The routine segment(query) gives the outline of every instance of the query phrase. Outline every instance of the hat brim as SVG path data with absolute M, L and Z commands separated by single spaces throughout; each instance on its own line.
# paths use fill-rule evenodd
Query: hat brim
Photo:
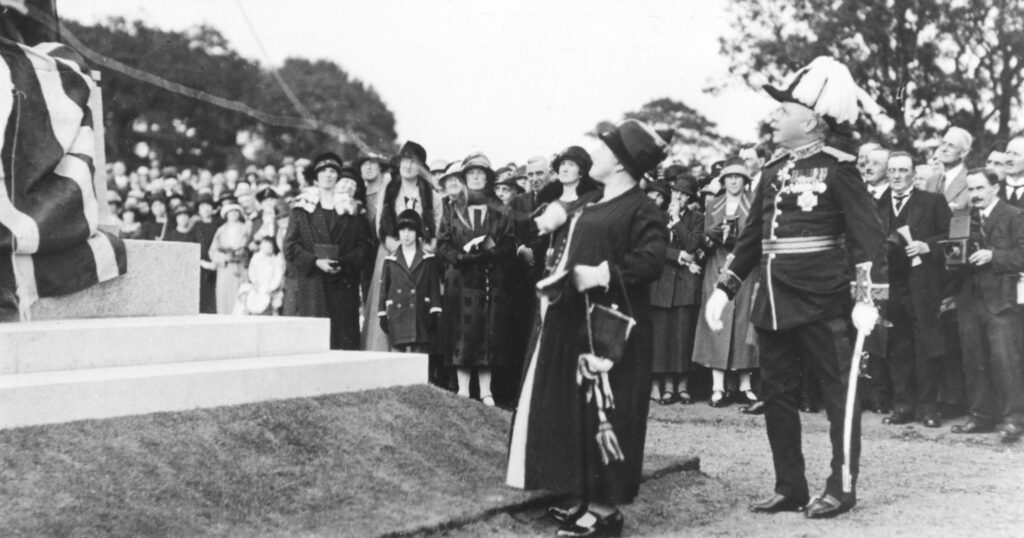
M 788 90 L 782 89 L 765 83 L 762 88 L 768 95 L 780 103 L 788 103 L 788 102 L 800 104 L 792 95 Z

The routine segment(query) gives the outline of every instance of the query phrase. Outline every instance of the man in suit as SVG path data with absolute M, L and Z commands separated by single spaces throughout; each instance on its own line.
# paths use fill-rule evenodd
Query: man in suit
M 940 426 L 937 410 L 938 376 L 941 371 L 940 359 L 944 351 L 943 339 L 938 316 L 943 292 L 944 258 L 937 242 L 948 236 L 951 212 L 942 194 L 915 191 L 913 183 L 914 165 L 911 155 L 905 152 L 895 152 L 889 157 L 887 175 L 891 189 L 883 195 L 880 216 L 889 236 L 887 243 L 889 295 L 886 318 L 894 325 L 888 332 L 888 364 L 893 386 L 894 413 L 882 421 L 887 424 L 906 424 L 918 418 L 927 428 Z
M 866 407 L 879 414 L 888 414 L 891 409 L 893 382 L 887 358 L 887 330 L 877 329 L 866 338 L 865 350 L 868 354 L 867 370 L 870 378 L 864 385 L 861 393 Z M 880 218 L 885 218 L 890 211 L 889 182 L 887 178 L 888 159 L 891 151 L 875 143 L 866 143 L 859 148 L 858 167 L 869 193 L 875 201 Z M 872 282 L 885 282 L 888 278 L 887 268 L 882 264 L 875 264 L 872 268 Z
M 1021 356 L 1024 352 L 1024 336 L 1020 333 L 1024 320 L 1017 293 L 1019 273 L 1024 271 L 1024 212 L 1008 204 L 997 196 L 1000 186 L 997 176 L 989 170 L 977 169 L 968 173 L 967 182 L 971 208 L 971 241 L 979 247 L 968 258 L 967 270 L 960 275 L 957 302 L 970 416 L 964 423 L 953 427 L 951 432 L 964 434 L 990 432 L 997 423 L 1003 441 L 1016 441 L 1024 430 L 1024 388 L 1022 378 Z
M 944 195 L 951 209 L 955 211 L 967 207 L 968 196 L 965 182 L 967 170 L 965 160 L 973 143 L 973 136 L 963 128 L 953 126 L 949 128 L 936 149 L 933 158 L 944 169 L 943 174 L 935 178 L 927 190 L 931 192 L 936 192 Z
M 1024 209 L 1024 137 L 1018 137 L 1009 142 L 1006 152 L 1002 154 L 1001 162 L 992 163 L 992 155 L 989 159 L 990 164 L 986 167 L 991 168 L 993 164 L 1002 169 L 1005 177 L 999 178 L 1004 182 L 999 195 L 1011 205 Z

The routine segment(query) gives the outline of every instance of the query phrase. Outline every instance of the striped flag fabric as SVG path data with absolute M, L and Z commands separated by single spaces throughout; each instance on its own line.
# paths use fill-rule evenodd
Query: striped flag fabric
M 74 51 L 59 43 L 45 43 L 30 47 L 0 37 L 0 123 L 3 127 L 0 151 L 4 189 L 0 189 L 0 321 L 28 320 L 31 305 L 39 298 L 66 295 L 124 274 L 127 269 L 124 242 L 98 228 L 100 209 L 93 182 L 95 145 L 94 122 L 103 120 L 94 116 L 88 100 L 97 89 L 82 59 Z

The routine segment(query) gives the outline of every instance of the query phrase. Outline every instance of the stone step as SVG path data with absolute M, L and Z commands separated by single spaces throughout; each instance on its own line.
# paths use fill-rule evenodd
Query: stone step
M 263 316 L 197 315 L 187 316 L 54 320 L 22 323 L 0 324 L 0 375 L 198 361 L 315 353 L 329 351 L 329 321 L 325 318 L 306 318 Z
M 269 400 L 308 397 L 336 393 L 425 383 L 427 378 L 427 355 L 382 352 L 330 351 L 319 353 L 105 368 L 0 375 L 0 429 L 45 424 L 242 404 Z

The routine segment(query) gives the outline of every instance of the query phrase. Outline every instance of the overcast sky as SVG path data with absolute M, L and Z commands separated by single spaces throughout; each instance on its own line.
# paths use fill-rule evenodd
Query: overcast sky
M 242 16 L 241 2 L 266 49 L 270 65 L 279 65 L 287 56 L 332 59 L 353 76 L 373 86 L 396 117 L 399 140 L 412 139 L 426 146 L 429 158 L 458 159 L 475 150 L 484 151 L 498 164 L 560 149 L 583 140 L 582 134 L 602 120 L 615 120 L 653 98 L 666 97 L 682 100 L 719 124 L 720 132 L 744 140 L 754 140 L 757 123 L 773 106 L 768 98 L 741 86 L 714 97 L 701 92 L 712 81 L 726 78 L 727 62 L 718 55 L 718 37 L 728 31 L 726 0 L 634 0 L 627 2 L 607 0 L 360 0 L 172 0 L 58 0 L 59 16 L 91 24 L 114 15 L 164 28 L 181 29 L 204 22 L 220 29 L 239 53 L 267 64 Z

